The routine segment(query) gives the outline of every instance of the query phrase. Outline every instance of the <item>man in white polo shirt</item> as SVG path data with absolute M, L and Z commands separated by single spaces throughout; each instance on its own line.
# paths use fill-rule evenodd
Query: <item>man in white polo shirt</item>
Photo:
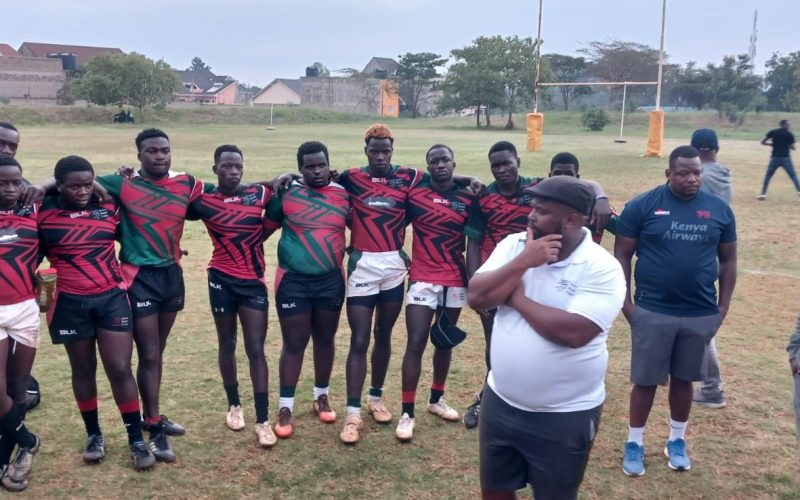
M 483 498 L 514 498 L 515 491 L 530 483 L 536 499 L 576 497 L 599 421 L 605 394 L 604 382 L 608 355 L 606 344 L 607 334 L 624 301 L 625 283 L 620 265 L 608 252 L 593 242 L 589 230 L 584 227 L 595 200 L 592 189 L 579 179 L 557 175 L 525 190 L 532 198 L 527 232 L 508 235 L 497 247 L 469 283 L 468 304 L 478 311 L 498 307 L 491 342 L 491 366 L 482 402 L 480 430 L 480 473 Z

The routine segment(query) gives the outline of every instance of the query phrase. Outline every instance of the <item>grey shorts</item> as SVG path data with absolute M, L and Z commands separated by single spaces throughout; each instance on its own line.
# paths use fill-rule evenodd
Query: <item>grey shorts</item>
M 589 410 L 560 413 L 545 413 L 524 411 L 508 405 L 487 384 L 484 388 L 481 403 L 479 434 L 481 488 L 485 491 L 515 491 L 530 484 L 536 499 L 569 499 L 576 498 L 600 420 L 602 405 Z
M 636 385 L 651 386 L 667 383 L 668 376 L 688 382 L 704 380 L 703 361 L 706 346 L 715 335 L 721 323 L 721 318 L 719 314 L 696 317 L 683 317 L 661 314 L 636 306 L 630 318 L 632 347 L 631 360 L 631 382 Z

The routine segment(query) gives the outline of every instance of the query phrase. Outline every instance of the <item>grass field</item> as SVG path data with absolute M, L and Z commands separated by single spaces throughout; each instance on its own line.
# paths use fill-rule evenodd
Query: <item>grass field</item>
M 394 440 L 394 426 L 367 425 L 363 441 L 353 448 L 338 443 L 340 421 L 330 427 L 316 421 L 311 410 L 312 377 L 309 351 L 298 391 L 295 436 L 267 451 L 257 448 L 252 427 L 254 415 L 244 352 L 239 353 L 240 384 L 249 428 L 237 434 L 224 427 L 225 398 L 216 364 L 216 339 L 206 296 L 205 269 L 212 247 L 201 223 L 188 223 L 184 236 L 187 307 L 179 316 L 166 351 L 162 411 L 189 428 L 186 436 L 172 440 L 179 461 L 140 475 L 132 470 L 123 430 L 106 381 L 101 377 L 101 414 L 109 452 L 104 464 L 85 467 L 79 458 L 85 439 L 82 423 L 71 394 L 68 362 L 63 350 L 50 344 L 46 331 L 34 370 L 42 382 L 43 404 L 29 415 L 29 427 L 42 434 L 43 444 L 27 494 L 36 497 L 144 497 L 185 498 L 250 497 L 291 498 L 315 496 L 401 498 L 473 498 L 479 495 L 477 433 L 419 412 L 414 442 L 403 445 Z M 620 471 L 621 446 L 626 436 L 630 330 L 620 315 L 609 338 L 610 358 L 605 411 L 580 496 L 584 498 L 800 498 L 800 472 L 791 405 L 791 381 L 784 349 L 798 310 L 800 202 L 783 172 L 777 173 L 765 203 L 754 200 L 770 151 L 757 142 L 778 120 L 768 114 L 742 129 L 723 128 L 720 160 L 732 168 L 735 179 L 734 207 L 739 225 L 739 279 L 731 311 L 717 338 L 729 407 L 722 410 L 693 409 L 687 438 L 693 462 L 691 473 L 670 472 L 660 451 L 669 428 L 665 392 L 660 389 L 646 434 L 647 476 L 630 479 Z M 263 125 L 163 125 L 172 138 L 174 168 L 211 180 L 212 149 L 222 143 L 236 143 L 245 151 L 246 179 L 258 180 L 295 167 L 294 152 L 301 141 L 318 138 L 330 146 L 332 165 L 340 169 L 363 163 L 361 135 L 369 120 L 340 123 L 278 124 L 277 130 L 267 132 Z M 582 177 L 601 181 L 618 209 L 634 195 L 662 182 L 666 159 L 641 158 L 645 135 L 643 114 L 628 120 L 628 144 L 613 144 L 614 126 L 599 134 L 579 130 L 577 115 L 546 117 L 543 153 L 521 153 L 524 174 L 545 176 L 551 155 L 565 149 L 580 157 Z M 24 126 L 19 156 L 31 181 L 50 175 L 55 161 L 65 154 L 79 154 L 90 158 L 98 172 L 112 172 L 119 164 L 136 162 L 133 138 L 141 126 Z M 390 124 L 396 130 L 395 161 L 420 167 L 426 148 L 436 141 L 448 144 L 456 151 L 457 171 L 491 180 L 485 154 L 492 142 L 508 138 L 524 150 L 524 131 L 474 130 L 470 118 L 426 121 L 399 120 Z M 455 352 L 446 398 L 462 412 L 482 382 L 484 344 L 477 315 L 466 310 L 461 323 L 471 335 Z M 667 115 L 666 152 L 687 141 L 693 127 L 715 125 L 714 115 Z M 385 394 L 395 414 L 400 406 L 400 363 L 405 343 L 403 315 L 394 331 L 394 351 Z M 344 414 L 344 365 L 349 339 L 349 328 L 343 316 L 337 338 L 337 356 L 331 390 L 336 410 Z M 281 344 L 277 318 L 271 309 L 267 349 L 271 375 L 270 388 L 271 414 L 277 415 L 277 359 Z M 426 352 L 418 399 L 421 404 L 430 384 L 430 354 Z M 270 286 L 275 264 L 276 236 L 266 243 Z M 603 242 L 610 249 L 613 236 Z

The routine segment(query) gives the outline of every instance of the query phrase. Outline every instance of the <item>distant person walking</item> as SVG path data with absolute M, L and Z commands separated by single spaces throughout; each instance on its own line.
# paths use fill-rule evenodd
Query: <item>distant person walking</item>
M 788 120 L 780 120 L 780 127 L 769 131 L 761 142 L 761 144 L 771 146 L 772 150 L 770 161 L 768 165 L 761 192 L 757 199 L 762 200 L 766 199 L 766 194 L 770 180 L 778 168 L 782 166 L 786 171 L 793 183 L 796 191 L 800 196 L 800 185 L 790 157 L 790 150 L 795 150 L 795 139 L 793 134 L 789 130 L 789 125 Z

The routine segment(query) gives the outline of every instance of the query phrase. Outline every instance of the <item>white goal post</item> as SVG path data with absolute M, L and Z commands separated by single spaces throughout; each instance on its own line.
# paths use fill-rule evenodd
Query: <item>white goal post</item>
M 649 81 L 645 82 L 637 81 L 623 81 L 621 82 L 554 82 L 546 83 L 542 82 L 538 83 L 539 87 L 577 86 L 603 86 L 607 87 L 616 86 L 623 86 L 623 93 L 620 124 L 619 139 L 622 140 L 624 128 L 625 107 L 627 94 L 627 86 L 646 85 L 658 85 L 658 81 Z

